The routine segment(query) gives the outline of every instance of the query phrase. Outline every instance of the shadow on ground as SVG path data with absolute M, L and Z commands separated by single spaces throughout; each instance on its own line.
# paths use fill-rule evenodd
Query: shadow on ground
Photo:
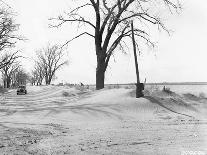
M 193 117 L 193 116 L 178 112 L 174 110 L 173 110 L 166 105 L 165 104 L 164 100 L 162 103 L 160 100 L 160 98 L 156 98 L 151 96 L 145 96 L 143 97 L 153 103 L 157 104 L 162 107 L 174 113 L 182 115 L 189 117 Z M 195 108 L 191 107 L 189 108 L 193 108 L 191 109 L 196 110 Z

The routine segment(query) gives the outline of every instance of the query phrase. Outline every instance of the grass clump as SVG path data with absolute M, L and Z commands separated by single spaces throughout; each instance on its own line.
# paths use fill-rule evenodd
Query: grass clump
M 71 95 L 69 93 L 64 91 L 62 94 L 62 96 L 67 97 Z
M 164 92 L 171 95 L 172 93 L 173 95 L 173 91 L 170 90 L 170 88 L 166 88 L 165 85 L 162 90 Z

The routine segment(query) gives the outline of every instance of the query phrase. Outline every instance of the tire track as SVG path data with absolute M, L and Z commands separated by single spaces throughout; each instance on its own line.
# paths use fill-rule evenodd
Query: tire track
M 48 110 L 52 110 L 56 108 L 58 109 L 62 109 L 65 104 L 69 103 L 78 99 L 79 97 L 78 95 L 67 97 L 61 96 L 64 91 L 70 92 L 70 88 L 66 88 L 49 86 L 44 87 L 44 85 L 41 89 L 34 91 L 34 87 L 29 87 L 28 90 L 28 94 L 24 95 L 16 95 L 16 90 L 14 90 L 6 94 L 2 97 L 2 100 L 0 106 L 0 111 L 10 115 L 11 114 L 13 114 L 17 112 L 24 112 L 35 111 Z M 71 89 L 71 93 L 74 93 L 74 88 L 73 91 Z

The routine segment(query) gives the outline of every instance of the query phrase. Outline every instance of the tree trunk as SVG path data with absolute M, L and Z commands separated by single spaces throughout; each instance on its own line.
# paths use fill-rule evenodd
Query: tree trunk
M 7 79 L 5 77 L 4 82 L 4 88 L 7 88 Z
M 47 86 L 49 83 L 49 79 L 47 75 L 45 77 L 45 82 Z
M 7 78 L 7 88 L 10 88 L 11 81 L 10 78 Z
M 103 89 L 104 87 L 104 82 L 105 72 L 99 69 L 97 69 L 96 72 L 96 90 Z
M 48 83 L 49 86 L 51 83 L 51 78 L 49 78 Z
M 106 71 L 105 66 L 105 60 L 102 56 L 102 58 L 98 58 L 96 72 L 96 90 L 103 89 L 104 87 L 105 73 L 105 69 Z

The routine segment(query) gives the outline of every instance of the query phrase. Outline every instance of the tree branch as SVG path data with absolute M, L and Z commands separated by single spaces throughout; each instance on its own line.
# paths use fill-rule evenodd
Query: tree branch
M 63 47 L 72 41 L 84 35 L 87 35 L 91 37 L 95 38 L 95 36 L 87 32 L 84 32 L 76 36 L 70 40 L 68 41 L 64 44 L 63 44 L 61 48 Z

